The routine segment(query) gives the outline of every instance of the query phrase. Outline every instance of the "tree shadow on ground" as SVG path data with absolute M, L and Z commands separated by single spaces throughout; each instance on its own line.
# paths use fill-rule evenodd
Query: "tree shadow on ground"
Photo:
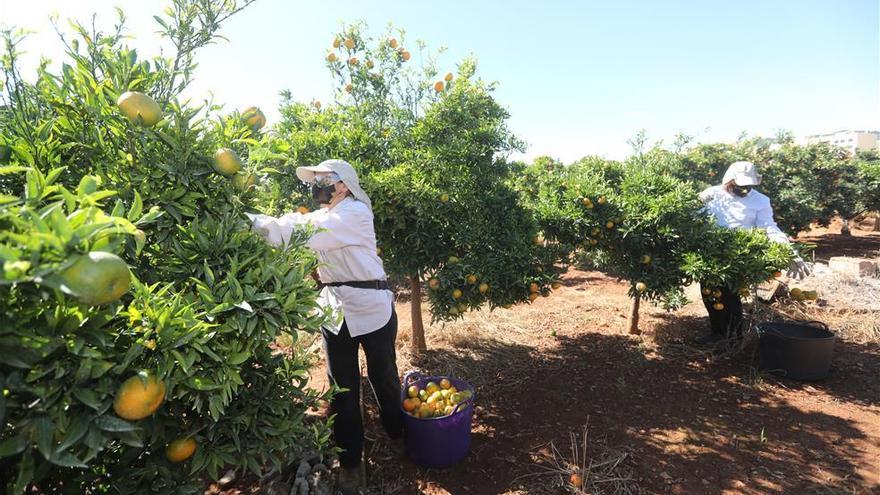
M 494 494 L 518 488 L 523 493 L 558 493 L 550 478 L 514 482 L 519 476 L 535 471 L 533 452 L 552 441 L 567 444 L 570 433 L 589 423 L 592 437 L 630 450 L 640 484 L 646 493 L 743 493 L 766 494 L 859 493 L 880 489 L 876 482 L 862 476 L 872 468 L 865 457 L 869 438 L 850 420 L 795 405 L 771 387 L 757 387 L 741 376 L 745 367 L 729 359 L 707 363 L 703 356 L 684 353 L 669 344 L 651 352 L 635 338 L 585 331 L 574 336 L 560 335 L 552 348 L 540 348 L 488 339 L 476 339 L 461 348 L 430 351 L 415 363 L 429 373 L 452 374 L 476 384 L 480 410 L 476 416 L 472 449 L 465 461 L 445 470 L 424 470 L 410 463 L 372 462 L 371 480 L 388 493 L 415 493 L 434 492 Z
M 854 236 L 845 236 L 838 234 L 829 234 L 818 236 L 807 236 L 799 240 L 816 245 L 814 253 L 816 260 L 827 263 L 831 257 L 840 256 L 865 257 L 867 252 L 880 253 L 880 235 Z

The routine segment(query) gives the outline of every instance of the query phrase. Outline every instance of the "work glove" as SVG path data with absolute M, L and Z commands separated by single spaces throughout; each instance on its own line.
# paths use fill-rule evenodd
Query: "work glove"
M 801 258 L 797 257 L 790 264 L 786 275 L 792 279 L 801 280 L 810 275 L 811 275 L 812 271 L 811 267 Z

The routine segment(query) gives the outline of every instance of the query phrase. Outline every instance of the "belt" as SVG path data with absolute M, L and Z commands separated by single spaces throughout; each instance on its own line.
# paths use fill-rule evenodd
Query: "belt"
M 317 288 L 322 289 L 325 287 L 334 287 L 345 286 L 364 289 L 386 290 L 390 290 L 387 280 L 373 280 L 371 281 L 353 281 L 339 282 L 319 283 Z

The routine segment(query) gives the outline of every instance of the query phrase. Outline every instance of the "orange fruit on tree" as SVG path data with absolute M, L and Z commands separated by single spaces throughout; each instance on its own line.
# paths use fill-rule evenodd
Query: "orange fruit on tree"
M 452 296 L 454 299 L 458 299 L 462 297 L 462 291 L 459 289 L 454 289 L 452 292 Z
M 156 378 L 153 374 L 143 372 L 131 377 L 121 384 L 115 395 L 113 405 L 114 410 L 119 417 L 128 420 L 139 420 L 147 417 L 154 413 L 164 400 L 166 388 L 164 382 Z
M 165 451 L 166 457 L 170 462 L 176 463 L 184 461 L 191 457 L 195 453 L 197 446 L 195 440 L 191 437 L 184 438 L 179 438 L 173 441 L 167 446 Z
M 615 225 L 614 222 L 610 221 L 609 220 L 606 224 L 606 228 L 609 229 L 613 229 Z
M 349 49 L 354 49 L 355 47 L 355 43 L 354 39 L 350 38 L 347 38 L 344 42 L 345 47 Z
M 348 60 L 348 64 L 354 66 L 358 65 L 359 63 L 359 59 L 358 61 L 357 57 L 352 57 Z
M 330 53 L 326 56 L 326 60 L 329 62 L 336 62 L 338 59 L 337 55 L 334 53 Z
M 254 131 L 257 131 L 266 125 L 266 118 L 262 111 L 257 107 L 250 107 L 242 112 L 242 119 L 246 125 Z
M 102 305 L 118 299 L 129 290 L 131 279 L 131 274 L 127 264 L 115 254 L 101 251 L 93 251 L 78 257 L 74 263 L 61 272 L 62 290 L 70 294 L 79 301 L 90 306 Z
M 230 177 L 238 173 L 241 169 L 242 163 L 235 151 L 227 148 L 220 148 L 213 154 L 213 167 L 215 171 L 224 176 Z
M 353 89 L 353 85 L 350 83 L 348 83 L 345 87 L 344 89 L 346 93 L 351 93 Z
M 717 303 L 713 304 L 713 309 L 720 311 L 724 309 L 724 304 L 720 302 L 715 302 Z
M 481 283 L 478 288 L 479 292 L 482 294 L 486 293 L 488 290 L 489 289 L 489 285 L 485 283 Z
M 406 50 L 404 50 L 401 52 L 401 56 L 404 61 L 406 61 L 410 60 L 411 56 L 410 52 Z
M 247 191 L 256 186 L 257 182 L 257 178 L 256 174 L 252 173 L 238 173 L 232 177 L 231 181 L 233 185 L 238 191 L 243 193 Z
M 442 92 L 445 88 L 445 85 L 443 81 L 438 81 L 434 83 L 433 87 L 434 91 L 438 93 Z
M 437 289 L 440 285 L 440 280 L 436 278 L 431 278 L 428 283 L 429 287 L 432 289 Z
M 597 204 L 603 205 L 606 203 L 606 199 L 604 196 L 600 196 L 597 201 L 599 203 Z
M 642 255 L 640 258 L 640 263 L 645 264 L 650 264 L 652 260 L 652 257 L 649 255 Z
M 339 38 L 337 37 L 336 39 L 335 37 L 332 43 L 333 48 L 338 48 L 341 46 L 341 42 Z
M 472 274 L 466 277 L 466 279 L 469 284 L 473 284 L 477 282 L 477 276 Z
M 389 46 L 393 49 L 397 49 L 398 47 L 398 42 L 395 38 L 391 37 L 393 38 L 389 38 L 388 42 Z
M 452 72 L 448 72 L 444 77 L 444 79 L 446 82 L 450 82 L 453 80 L 453 76 L 454 77 Z
M 538 284 L 533 282 L 533 283 L 530 284 L 530 293 L 532 293 L 533 294 L 538 292 L 539 291 L 539 287 Z
M 440 195 L 440 198 L 439 198 L 442 203 L 447 203 L 449 200 L 450 199 L 448 194 L 446 193 L 444 193 Z
M 531 293 L 529 296 L 529 300 L 532 301 L 536 300 L 539 296 L 537 293 Z
M 119 96 L 117 100 L 117 105 L 123 115 L 125 115 L 133 124 L 147 127 L 151 127 L 157 123 L 162 119 L 162 110 L 158 103 L 152 98 L 144 93 L 133 91 L 128 91 Z
M 640 293 L 642 293 L 646 291 L 647 290 L 647 286 L 648 285 L 643 282 L 638 282 L 635 286 L 636 291 Z

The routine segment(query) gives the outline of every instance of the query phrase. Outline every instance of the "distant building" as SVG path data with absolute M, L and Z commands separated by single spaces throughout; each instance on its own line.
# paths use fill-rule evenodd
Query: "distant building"
M 847 150 L 852 154 L 860 150 L 868 150 L 880 148 L 880 132 L 876 131 L 854 130 L 842 130 L 833 133 L 807 136 L 806 141 L 807 144 L 825 143 L 843 148 Z

